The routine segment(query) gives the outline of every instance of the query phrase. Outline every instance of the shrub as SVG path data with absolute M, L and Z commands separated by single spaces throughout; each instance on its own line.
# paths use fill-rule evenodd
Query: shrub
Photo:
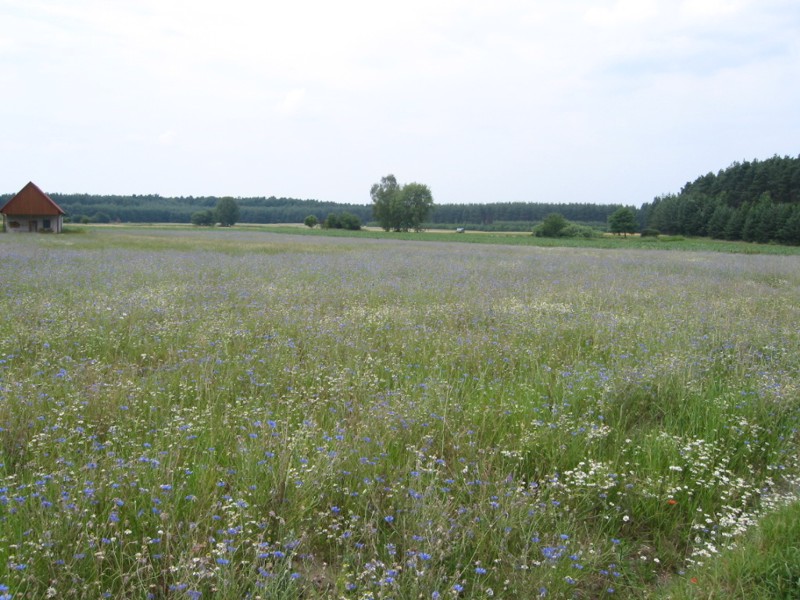
M 589 226 L 581 225 L 571 222 L 558 213 L 552 213 L 541 223 L 533 229 L 533 236 L 538 237 L 561 238 L 563 237 L 572 238 L 593 238 L 598 236 L 598 232 Z
M 586 239 L 598 237 L 599 235 L 597 231 L 590 227 L 573 223 L 569 223 L 566 227 L 561 230 L 559 237 L 580 238 L 586 238 Z
M 645 228 L 647 229 L 643 229 L 641 233 L 641 237 L 657 237 L 660 235 L 660 231 L 658 229 L 652 228 Z
M 360 230 L 362 225 L 360 220 L 357 216 L 347 212 L 343 212 L 341 213 L 332 213 L 328 215 L 322 225 L 323 228 L 330 229 Z
M 561 237 L 561 231 L 571 223 L 562 215 L 558 213 L 551 213 L 546 217 L 542 223 L 536 226 L 533 230 L 533 235 L 536 237 Z
M 216 221 L 216 216 L 214 211 L 210 210 L 205 210 L 193 213 L 191 217 L 191 223 L 196 226 L 213 226 Z

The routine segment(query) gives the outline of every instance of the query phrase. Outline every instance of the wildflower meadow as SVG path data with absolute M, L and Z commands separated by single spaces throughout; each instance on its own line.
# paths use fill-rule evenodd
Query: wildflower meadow
M 0 235 L 0 598 L 267 599 L 641 598 L 657 595 L 672 581 L 687 582 L 741 544 L 762 520 L 796 503 L 800 478 L 798 423 L 800 418 L 800 257 L 647 250 L 537 247 L 298 236 L 231 229 L 210 231 L 108 228 L 61 235 Z

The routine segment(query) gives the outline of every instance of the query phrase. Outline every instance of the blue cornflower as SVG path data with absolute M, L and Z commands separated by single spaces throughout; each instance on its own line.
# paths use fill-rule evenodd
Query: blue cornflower
M 562 556 L 564 551 L 563 548 L 560 548 L 548 546 L 541 548 L 541 552 L 545 558 L 552 560 L 556 560 Z

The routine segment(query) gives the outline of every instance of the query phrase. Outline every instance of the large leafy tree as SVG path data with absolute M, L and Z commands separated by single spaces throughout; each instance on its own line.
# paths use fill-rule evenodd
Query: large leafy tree
M 373 185 L 370 192 L 373 204 L 373 215 L 383 229 L 387 231 L 394 228 L 399 219 L 397 217 L 398 209 L 397 205 L 400 188 L 394 175 L 390 174 L 381 178 L 380 182 Z
M 431 192 L 427 185 L 412 182 L 401 187 L 397 182 L 396 178 L 391 174 L 382 178 L 380 182 L 373 185 L 370 193 L 373 204 L 373 216 L 384 230 L 407 231 L 411 229 L 419 232 L 431 212 L 434 204 Z
M 623 234 L 634 233 L 637 228 L 636 214 L 633 209 L 627 207 L 623 207 L 618 209 L 608 217 L 609 230 L 613 233 L 618 234 Z
M 233 225 L 238 221 L 240 214 L 239 206 L 233 198 L 229 197 L 223 197 L 218 202 L 216 206 L 216 213 L 217 219 L 221 226 L 228 227 Z

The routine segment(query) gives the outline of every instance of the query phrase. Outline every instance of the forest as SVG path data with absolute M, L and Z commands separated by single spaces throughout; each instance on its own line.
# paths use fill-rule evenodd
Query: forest
M 660 196 L 640 208 L 640 222 L 652 229 L 667 234 L 704 237 L 752 242 L 800 245 L 800 157 L 780 157 L 776 155 L 769 159 L 737 162 L 716 174 L 709 173 L 685 184 L 679 193 Z

